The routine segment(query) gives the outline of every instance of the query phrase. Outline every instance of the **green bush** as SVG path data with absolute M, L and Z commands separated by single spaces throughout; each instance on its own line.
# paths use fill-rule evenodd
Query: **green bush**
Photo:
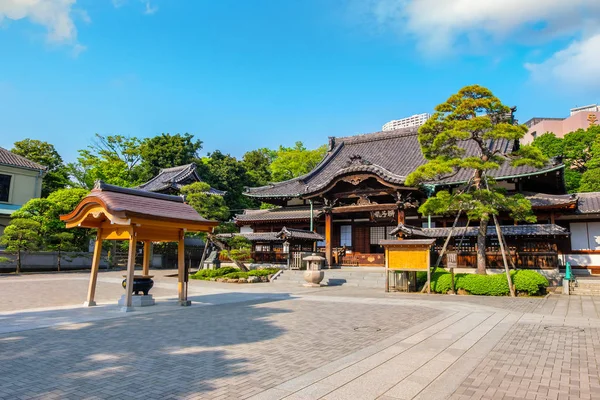
M 456 274 L 461 276 L 456 279 L 456 289 L 463 289 L 471 294 L 476 295 L 501 296 L 506 295 L 510 293 L 505 274 L 484 275 L 474 274 Z
M 510 293 L 506 277 L 504 273 L 490 275 L 468 274 L 455 274 L 455 290 L 462 289 L 473 295 L 504 296 Z M 511 271 L 511 276 L 517 292 L 532 295 L 538 295 L 543 294 L 548 286 L 548 280 L 538 272 L 529 270 L 519 270 L 517 271 Z M 432 273 L 431 290 L 436 293 L 448 293 L 451 289 L 451 274 L 445 270 L 439 269 Z M 426 283 L 426 274 L 416 276 L 419 282 L 420 278 Z
M 546 277 L 535 271 L 527 270 L 518 270 L 511 273 L 516 292 L 526 293 L 530 295 L 540 295 L 545 293 L 549 283 Z
M 250 276 L 259 276 L 257 277 L 266 276 L 276 273 L 279 269 L 275 268 L 271 268 L 256 270 L 254 270 L 247 272 L 240 271 L 239 269 L 232 267 L 223 267 L 218 269 L 210 270 L 200 270 L 194 274 L 190 275 L 190 279 L 206 280 L 210 280 L 213 278 L 238 279 L 243 278 L 247 278 Z
M 200 270 L 190 276 L 191 279 L 205 280 L 210 280 L 211 278 L 215 278 L 238 271 L 238 269 L 233 267 L 222 267 L 223 268 L 213 269 L 215 270 L 207 269 Z

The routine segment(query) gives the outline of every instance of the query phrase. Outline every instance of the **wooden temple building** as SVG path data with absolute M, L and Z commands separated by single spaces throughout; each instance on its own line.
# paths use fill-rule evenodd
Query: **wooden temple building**
M 417 137 L 417 128 L 411 128 L 329 139 L 328 153 L 319 165 L 306 175 L 286 181 L 246 190 L 245 195 L 275 205 L 271 210 L 247 210 L 234 218 L 242 233 L 257 235 L 278 232 L 284 227 L 305 230 L 311 229 L 324 237 L 315 246 L 326 255 L 328 266 L 383 266 L 385 261 L 383 250 L 379 244 L 381 240 L 394 239 L 395 235 L 442 238 L 455 221 L 453 216 L 420 215 L 417 208 L 430 196 L 441 190 L 453 190 L 465 185 L 472 175 L 472 171 L 463 170 L 450 177 L 430 182 L 421 188 L 408 187 L 403 184 L 407 176 L 426 161 L 421 152 Z M 499 219 L 515 260 L 521 267 L 540 268 L 553 268 L 569 260 L 574 265 L 600 265 L 600 260 L 592 259 L 595 253 L 600 257 L 600 213 L 600 193 L 566 194 L 564 179 L 564 164 L 551 160 L 544 168 L 526 166 L 512 167 L 508 161 L 498 169 L 489 173 L 510 193 L 522 193 L 530 199 L 538 219 L 537 224 L 527 225 L 517 223 L 506 215 L 500 215 Z M 462 249 L 460 261 L 464 267 L 475 267 L 475 242 L 473 228 L 467 228 L 453 239 L 451 245 Z M 280 242 L 266 241 L 254 241 L 253 258 L 275 263 L 283 249 Z M 489 265 L 496 265 L 498 255 L 496 234 L 489 233 L 488 238 Z M 519 141 L 497 140 L 492 147 L 508 153 L 519 149 Z M 476 145 L 466 145 L 467 154 L 477 154 Z M 465 218 L 459 221 L 459 226 L 467 226 Z
M 197 182 L 203 182 L 197 171 L 196 164 L 192 163 L 184 165 L 170 168 L 161 169 L 157 175 L 147 182 L 138 186 L 138 189 L 151 192 L 175 195 L 179 194 L 182 187 Z M 208 194 L 223 196 L 226 192 L 210 187 Z

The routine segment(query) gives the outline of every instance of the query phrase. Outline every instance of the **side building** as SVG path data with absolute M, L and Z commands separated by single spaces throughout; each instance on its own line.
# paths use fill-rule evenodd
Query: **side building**
M 278 206 L 270 210 L 249 210 L 236 216 L 235 220 L 242 232 L 277 232 L 284 227 L 299 229 L 312 229 L 326 239 L 317 243 L 318 249 L 324 252 L 329 265 L 384 265 L 384 250 L 378 245 L 381 240 L 395 238 L 393 231 L 401 224 L 421 228 L 442 228 L 452 226 L 454 217 L 420 215 L 417 208 L 430 196 L 440 190 L 457 190 L 472 177 L 472 171 L 463 170 L 451 177 L 430 182 L 421 188 L 407 187 L 404 183 L 407 176 L 426 161 L 421 152 L 415 127 L 402 129 L 340 138 L 330 137 L 327 156 L 311 173 L 294 179 L 261 187 L 247 189 L 245 195 Z M 577 200 L 565 194 L 564 165 L 551 163 L 541 169 L 525 166 L 514 167 L 507 163 L 490 173 L 509 193 L 525 193 L 531 198 L 538 217 L 538 229 L 517 231 L 521 236 L 516 253 L 549 253 L 548 267 L 556 267 L 560 261 L 559 256 L 570 251 L 568 223 L 566 215 L 577 215 Z M 269 245 L 257 243 L 254 248 L 257 259 L 269 259 L 264 253 L 270 253 L 274 259 L 282 249 L 277 243 Z M 507 153 L 519 149 L 518 141 L 498 140 L 493 145 Z M 474 240 L 461 240 L 465 252 L 475 254 Z M 508 215 L 500 215 L 501 225 L 516 225 Z M 475 143 L 466 143 L 467 154 L 476 154 Z M 497 242 L 490 238 L 490 258 Z M 474 257 L 464 257 L 466 267 L 475 267 L 469 260 Z M 466 219 L 458 222 L 464 227 L 467 223 Z M 567 226 L 560 228 L 559 223 Z M 539 193 L 541 187 L 545 193 Z
M 33 198 L 39 198 L 41 195 L 42 181 L 46 173 L 46 167 L 15 154 L 5 149 L 0 147 L 0 237 L 4 230 L 4 228 L 10 224 L 10 216 L 28 201 Z

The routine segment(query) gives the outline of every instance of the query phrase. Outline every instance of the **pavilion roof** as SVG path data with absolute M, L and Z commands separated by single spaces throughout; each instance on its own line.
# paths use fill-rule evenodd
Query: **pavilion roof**
M 280 232 L 247 232 L 223 234 L 216 235 L 219 237 L 226 237 L 241 236 L 252 242 L 268 242 L 281 243 L 287 240 L 298 241 L 312 241 L 312 242 L 325 240 L 323 236 L 313 231 L 288 228 L 284 227 Z
M 573 209 L 577 208 L 578 198 L 577 194 L 553 194 L 539 193 L 521 192 L 529 201 L 530 199 L 531 204 L 534 209 L 554 209 L 558 208 L 563 209 Z
M 570 234 L 566 228 L 553 224 L 528 224 L 526 225 L 504 225 L 500 226 L 502 233 L 506 236 L 568 236 Z M 390 235 L 404 234 L 408 236 L 439 238 L 447 237 L 453 228 L 448 227 L 442 228 L 421 228 L 403 224 L 399 224 L 394 230 L 390 231 Z M 452 232 L 452 237 L 473 237 L 478 235 L 479 226 L 471 226 L 469 227 L 456 227 Z M 493 237 L 498 236 L 494 225 L 487 227 L 487 236 Z
M 392 185 L 402 186 L 407 176 L 426 161 L 421 151 L 417 136 L 418 128 L 412 127 L 402 129 L 338 138 L 330 138 L 330 149 L 327 155 L 316 168 L 307 174 L 290 180 L 260 187 L 248 188 L 245 193 L 247 196 L 266 199 L 300 197 L 313 195 L 323 190 L 337 178 L 350 174 L 369 173 Z M 543 168 L 525 166 L 513 167 L 508 160 L 499 169 L 490 171 L 488 175 L 498 179 L 507 179 L 530 176 L 564 169 L 562 164 L 551 164 Z M 453 185 L 467 182 L 474 172 L 465 169 L 452 176 L 430 182 L 431 185 Z M 510 153 L 518 148 L 518 141 L 500 139 L 494 141 L 490 147 L 503 153 Z M 463 143 L 467 155 L 478 155 L 479 149 L 474 141 Z
M 82 227 L 95 227 L 102 222 L 93 215 L 86 215 L 92 207 L 100 207 L 113 217 L 122 224 L 129 220 L 131 225 L 133 219 L 144 219 L 154 225 L 158 225 L 162 222 L 168 222 L 181 224 L 181 228 L 208 227 L 217 226 L 217 222 L 208 220 L 199 215 L 191 206 L 185 203 L 182 197 L 149 192 L 143 190 L 119 187 L 98 181 L 93 189 L 70 214 L 61 216 L 61 220 L 67 223 L 80 220 Z
M 201 182 L 202 180 L 198 174 L 195 163 L 169 168 L 161 169 L 157 175 L 147 182 L 138 186 L 138 189 L 153 192 L 159 192 L 171 189 L 178 191 L 185 185 L 196 182 Z M 216 189 L 211 187 L 208 193 L 216 195 L 224 195 L 226 192 Z
M 577 212 L 580 214 L 593 214 L 600 213 L 600 192 L 590 192 L 586 193 L 576 193 L 577 201 Z
M 243 214 L 238 214 L 235 216 L 235 220 L 238 225 L 253 223 L 285 221 L 309 221 L 311 217 L 310 207 L 302 206 L 297 207 L 287 207 L 259 210 L 245 210 Z M 323 211 L 319 208 L 313 208 L 313 218 L 317 218 L 321 216 Z

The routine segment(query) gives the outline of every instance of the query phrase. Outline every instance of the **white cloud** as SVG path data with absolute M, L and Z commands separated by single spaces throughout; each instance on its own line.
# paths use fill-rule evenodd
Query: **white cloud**
M 414 39 L 419 49 L 426 55 L 442 55 L 469 50 L 506 42 L 529 46 L 535 49 L 540 45 L 551 44 L 556 38 L 572 40 L 569 45 L 541 62 L 525 64 L 536 80 L 545 77 L 567 83 L 582 85 L 589 81 L 589 76 L 598 76 L 600 65 L 600 0 L 388 0 L 355 0 L 367 5 L 366 11 L 376 21 L 378 26 L 395 30 Z
M 56 43 L 76 43 L 77 34 L 77 30 L 73 20 L 73 6 L 77 0 L 0 0 L 0 23 L 4 19 L 15 20 L 28 19 L 33 23 L 40 25 L 46 28 L 48 32 L 48 41 Z M 79 11 L 78 15 L 84 19 L 89 21 L 89 17 L 83 12 Z
M 158 10 L 158 6 L 152 6 L 150 2 L 151 1 L 145 1 L 145 9 L 144 14 L 151 15 L 157 12 Z
M 528 63 L 524 65 L 531 73 L 533 78 L 538 82 L 547 83 L 556 80 L 562 84 L 569 85 L 574 87 L 595 90 L 600 89 L 600 52 L 600 32 L 596 34 L 581 40 L 577 40 L 573 42 L 565 49 L 557 52 L 546 60 L 540 63 Z

